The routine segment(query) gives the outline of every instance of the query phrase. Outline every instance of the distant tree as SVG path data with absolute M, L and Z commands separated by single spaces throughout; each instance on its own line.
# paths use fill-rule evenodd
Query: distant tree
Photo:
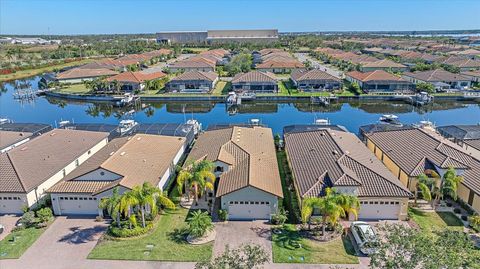
M 229 76 L 233 76 L 239 73 L 246 72 L 250 71 L 252 66 L 252 58 L 251 54 L 247 53 L 240 53 L 236 55 L 230 60 L 230 62 L 225 65 L 225 72 L 226 70 Z
M 428 83 L 420 82 L 421 83 L 417 83 L 416 86 L 417 91 L 421 92 L 422 91 L 429 93 L 433 93 L 435 92 L 435 88 L 432 84 Z

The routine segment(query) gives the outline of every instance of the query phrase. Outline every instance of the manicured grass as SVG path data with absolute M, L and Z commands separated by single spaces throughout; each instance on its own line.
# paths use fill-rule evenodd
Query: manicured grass
M 41 74 L 48 72 L 51 72 L 57 69 L 61 69 L 66 67 L 82 65 L 99 59 L 83 59 L 85 60 L 81 60 L 67 63 L 44 67 L 33 69 L 18 71 L 12 74 L 0 75 L 0 82 L 7 81 L 15 80 L 17 79 L 26 78 Z
M 80 94 L 78 95 L 84 94 L 88 94 L 92 91 L 89 89 L 87 89 L 83 83 L 79 83 L 81 84 L 75 84 L 69 85 L 63 88 L 58 89 L 57 92 L 61 93 L 74 94 Z
M 327 242 L 320 242 L 300 237 L 299 233 L 293 225 L 285 225 L 282 234 L 272 234 L 272 241 L 273 261 L 276 263 L 302 263 L 325 264 L 358 264 L 358 259 L 355 255 L 355 252 L 352 244 L 348 238 L 341 238 Z M 295 243 L 300 244 L 301 248 L 294 248 Z
M 1 241 L 0 242 L 0 259 L 16 259 L 20 257 L 40 236 L 47 228 L 38 228 L 31 227 L 33 228 L 27 228 L 23 230 L 17 231 L 12 232 Z M 12 240 L 15 236 L 15 241 L 13 242 Z
M 227 95 L 230 90 L 231 92 L 231 83 L 226 81 L 218 81 L 215 86 L 211 94 L 215 96 L 226 95 Z
M 410 208 L 409 213 L 410 218 L 417 223 L 422 230 L 429 232 L 436 230 L 445 229 L 445 228 L 460 231 L 462 231 L 464 227 L 462 221 L 451 212 L 423 212 L 416 209 Z
M 173 211 L 166 212 L 160 216 L 159 222 L 152 233 L 138 238 L 118 240 L 101 240 L 89 255 L 88 258 L 93 259 L 141 260 L 181 261 L 197 261 L 211 259 L 212 253 L 213 243 L 195 246 L 189 244 L 184 240 L 185 236 L 184 231 L 186 225 L 185 221 L 189 210 L 179 208 Z M 147 245 L 154 245 L 150 252 Z
M 279 90 L 278 95 L 283 95 L 287 96 L 290 95 L 290 90 L 288 89 L 285 81 L 279 81 L 278 84 L 278 88 Z

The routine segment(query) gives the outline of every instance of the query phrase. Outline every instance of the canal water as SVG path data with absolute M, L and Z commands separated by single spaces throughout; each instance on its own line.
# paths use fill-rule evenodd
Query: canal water
M 182 123 L 191 118 L 197 119 L 206 127 L 211 124 L 238 123 L 247 123 L 254 117 L 273 129 L 274 133 L 281 133 L 284 126 L 294 124 L 312 124 L 315 119 L 328 119 L 333 124 L 343 125 L 350 131 L 356 133 L 361 125 L 376 123 L 382 114 L 396 114 L 402 123 L 417 123 L 422 120 L 429 120 L 438 126 L 449 124 L 480 124 L 480 104 L 472 103 L 449 101 L 436 102 L 426 107 L 417 108 L 403 102 L 371 101 L 353 101 L 333 103 L 327 107 L 323 107 L 305 102 L 276 103 L 262 102 L 246 102 L 235 109 L 227 110 L 225 103 L 201 102 L 159 102 L 145 103 L 136 107 L 133 117 L 136 121 L 146 123 Z M 0 100 L 0 117 L 5 117 L 17 122 L 25 122 L 46 123 L 54 125 L 61 120 L 69 120 L 78 123 L 102 123 L 117 124 L 126 110 L 115 108 L 109 103 L 88 103 L 40 97 L 32 101 L 21 101 L 14 99 L 14 83 L 7 83 L 1 93 Z M 37 88 L 38 77 L 24 81 L 30 83 L 33 89 Z

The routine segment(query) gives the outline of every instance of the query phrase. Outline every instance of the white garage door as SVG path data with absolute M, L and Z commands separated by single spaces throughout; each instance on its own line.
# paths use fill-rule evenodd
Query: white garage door
M 92 197 L 72 196 L 67 197 L 58 197 L 61 213 L 63 215 L 98 215 L 98 202 L 97 198 Z
M 361 201 L 360 206 L 359 219 L 370 220 L 397 220 L 399 215 L 400 209 L 400 203 L 396 201 Z
M 270 219 L 271 210 L 268 202 L 251 202 L 247 203 L 241 202 L 230 202 L 228 210 L 229 216 L 229 220 L 243 220 L 266 219 Z
M 20 197 L 14 196 L 0 196 L 0 214 L 21 214 L 22 212 L 22 206 L 25 204 Z

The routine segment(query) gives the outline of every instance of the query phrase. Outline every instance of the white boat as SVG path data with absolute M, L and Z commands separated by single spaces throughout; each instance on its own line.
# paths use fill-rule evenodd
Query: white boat
M 317 125 L 330 125 L 330 121 L 327 119 L 315 119 L 314 124 Z
M 253 119 L 251 119 L 250 122 L 251 125 L 258 126 L 260 124 L 260 120 L 255 118 Z
M 386 115 L 382 115 L 380 118 L 380 121 L 388 121 L 397 120 L 398 118 L 398 116 L 391 114 L 384 114 Z
M 193 125 L 194 130 L 194 134 L 197 135 L 202 129 L 202 124 L 198 122 L 198 121 L 194 119 L 189 119 L 191 120 L 187 120 L 186 124 L 190 124 Z
M 6 118 L 0 118 L 0 124 L 11 123 L 12 121 L 10 119 Z
M 59 123 L 59 128 L 62 128 L 71 123 L 70 122 L 69 120 L 61 120 Z
M 136 122 L 132 119 L 128 119 L 124 120 L 121 120 L 119 125 L 118 130 L 120 133 L 122 135 L 132 130 L 138 123 Z

